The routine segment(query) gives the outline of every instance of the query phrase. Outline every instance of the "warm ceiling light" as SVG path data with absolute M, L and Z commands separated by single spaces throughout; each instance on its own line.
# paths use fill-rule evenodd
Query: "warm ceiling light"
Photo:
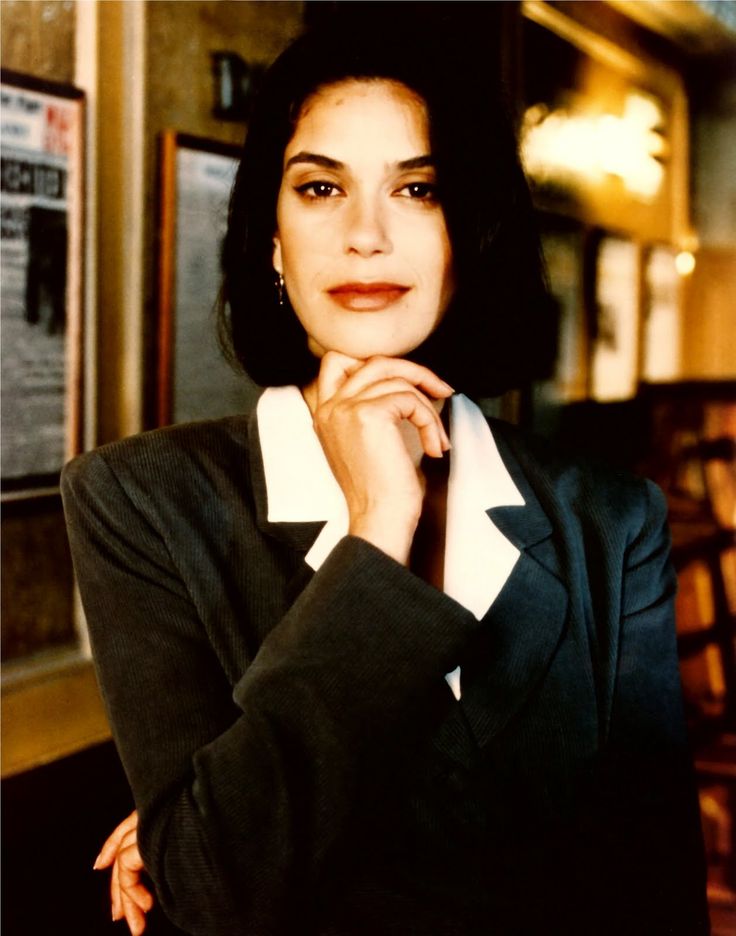
M 622 115 L 581 115 L 562 109 L 549 111 L 544 105 L 535 105 L 526 111 L 522 133 L 522 154 L 527 171 L 536 181 L 566 183 L 573 181 L 601 182 L 608 174 L 618 177 L 632 194 L 646 201 L 654 200 L 661 186 L 664 175 L 662 160 L 666 153 L 666 142 L 661 132 L 663 117 L 660 106 L 654 98 L 640 93 L 632 93 L 627 96 Z
M 694 270 L 696 263 L 694 255 L 689 251 L 680 251 L 675 258 L 675 267 L 678 274 L 683 277 L 691 275 Z

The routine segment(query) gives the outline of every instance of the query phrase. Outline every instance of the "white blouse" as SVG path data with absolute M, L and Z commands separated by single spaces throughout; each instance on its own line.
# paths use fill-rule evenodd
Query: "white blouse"
M 451 448 L 447 500 L 447 521 L 444 566 L 444 592 L 481 620 L 496 599 L 518 559 L 519 551 L 498 529 L 486 513 L 492 507 L 524 505 L 524 500 L 501 459 L 489 425 L 478 406 L 460 393 L 451 398 L 450 427 Z M 269 522 L 327 522 L 304 559 L 314 570 L 318 570 L 338 541 L 347 534 L 349 523 L 346 501 L 328 463 L 313 427 L 311 413 L 298 387 L 290 386 L 267 388 L 258 400 L 257 416 L 267 492 Z M 456 698 L 460 698 L 460 667 L 445 676 Z

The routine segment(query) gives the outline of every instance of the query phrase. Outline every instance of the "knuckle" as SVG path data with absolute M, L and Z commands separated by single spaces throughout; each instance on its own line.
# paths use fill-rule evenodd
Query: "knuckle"
M 370 357 L 366 363 L 379 370 L 384 371 L 390 366 L 393 359 L 385 355 L 375 355 Z
M 403 376 L 397 376 L 391 380 L 390 386 L 394 386 L 399 391 L 414 393 L 416 392 L 410 382 Z
M 355 401 L 351 408 L 352 415 L 360 425 L 364 426 L 371 421 L 373 413 L 372 401 L 366 400 L 362 400 L 358 401 Z
M 121 873 L 129 873 L 138 871 L 141 866 L 140 856 L 137 848 L 131 847 L 122 854 L 120 863 Z

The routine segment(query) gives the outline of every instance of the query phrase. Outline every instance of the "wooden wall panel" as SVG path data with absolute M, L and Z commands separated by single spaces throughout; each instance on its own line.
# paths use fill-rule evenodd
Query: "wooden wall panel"
M 3 0 L 0 9 L 2 17 L 2 63 L 4 68 L 35 75 L 41 78 L 69 83 L 73 82 L 74 66 L 75 1 L 71 0 Z
M 213 116 L 213 87 L 211 51 L 228 51 L 237 53 L 249 64 L 269 65 L 303 28 L 304 4 L 300 2 L 254 2 L 247 0 L 169 0 L 165 3 L 149 0 L 147 4 L 145 169 L 146 185 L 144 252 L 146 294 L 145 299 L 145 378 L 146 424 L 155 425 L 156 328 L 157 288 L 156 264 L 157 260 L 156 225 L 158 198 L 158 143 L 162 130 L 172 130 L 206 137 L 227 143 L 242 144 L 246 129 L 244 123 L 219 120 Z M 212 311 L 203 309 L 203 316 Z

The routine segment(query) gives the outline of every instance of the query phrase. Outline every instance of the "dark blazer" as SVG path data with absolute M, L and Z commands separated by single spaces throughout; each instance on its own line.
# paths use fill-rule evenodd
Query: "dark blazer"
M 140 815 L 139 844 L 164 910 L 184 931 L 195 934 L 386 934 L 450 936 L 481 934 L 698 934 L 708 932 L 698 814 L 683 725 L 672 611 L 675 580 L 669 561 L 664 498 L 651 483 L 560 457 L 501 423 L 492 423 L 499 450 L 527 504 L 492 510 L 493 520 L 522 553 L 509 579 L 483 621 L 363 540 L 346 536 L 315 574 L 303 561 L 322 524 L 269 524 L 255 416 L 167 428 L 106 446 L 67 465 L 62 483 L 69 533 L 102 691 Z M 462 665 L 463 696 L 457 703 L 442 675 Z

